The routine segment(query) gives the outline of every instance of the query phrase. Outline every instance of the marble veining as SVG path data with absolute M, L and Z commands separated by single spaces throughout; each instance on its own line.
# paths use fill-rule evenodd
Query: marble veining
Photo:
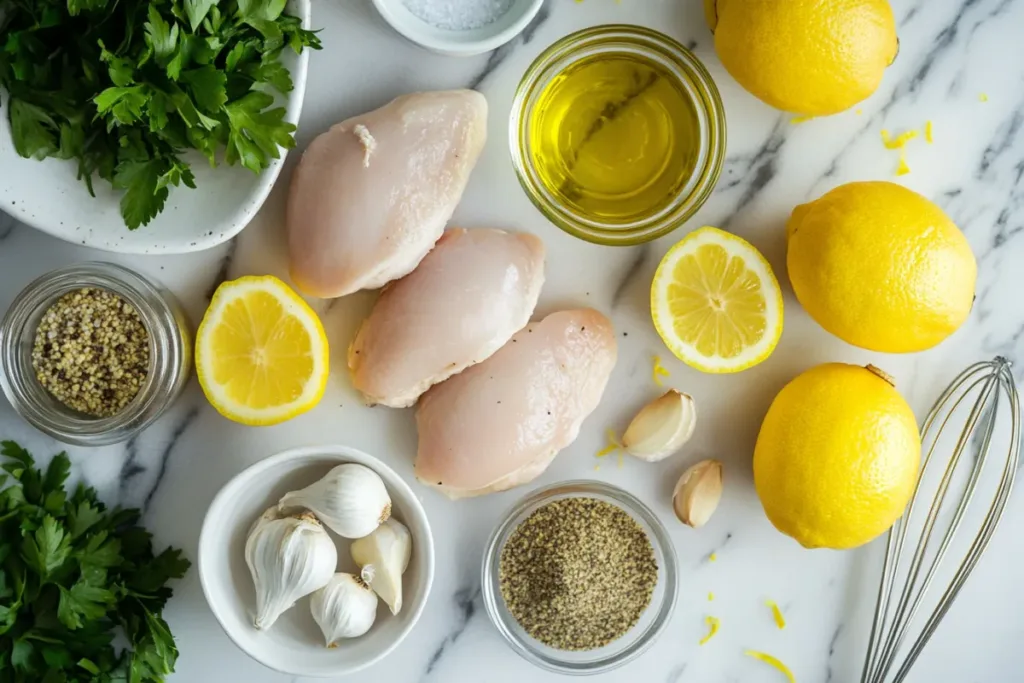
M 800 123 L 745 94 L 720 65 L 698 0 L 549 0 L 522 37 L 488 55 L 459 60 L 426 53 L 391 32 L 367 0 L 321 0 L 313 10 L 326 49 L 311 56 L 307 94 L 295 150 L 261 213 L 239 237 L 210 251 L 182 256 L 118 257 L 59 242 L 0 214 L 0 312 L 30 280 L 53 268 L 88 259 L 114 260 L 160 280 L 173 290 L 196 323 L 221 281 L 253 272 L 288 277 L 283 219 L 287 181 L 302 148 L 331 125 L 415 89 L 471 87 L 485 93 L 490 103 L 490 139 L 452 224 L 531 231 L 548 245 L 547 280 L 537 314 L 572 305 L 590 305 L 610 315 L 619 333 L 619 360 L 604 400 L 578 437 L 535 484 L 585 476 L 619 484 L 647 502 L 668 525 L 681 568 L 680 599 L 668 630 L 652 649 L 626 667 L 598 678 L 602 683 L 735 681 L 774 683 L 779 673 L 743 654 L 744 649 L 764 650 L 787 662 L 800 683 L 859 681 L 883 548 L 878 543 L 854 552 L 804 551 L 772 529 L 753 492 L 750 458 L 759 422 L 776 391 L 800 370 L 823 361 L 872 362 L 891 372 L 920 417 L 952 376 L 972 361 L 1001 354 L 1016 361 L 1015 373 L 1024 382 L 1024 75 L 1024 0 L 891 0 L 900 24 L 900 52 L 876 94 L 850 112 Z M 709 377 L 690 370 L 667 354 L 649 321 L 649 281 L 662 255 L 687 229 L 648 245 L 623 249 L 589 245 L 560 232 L 539 214 L 517 185 L 507 149 L 506 128 L 515 88 L 528 65 L 543 49 L 570 31 L 604 23 L 637 23 L 662 30 L 687 45 L 706 64 L 721 92 L 728 120 L 728 149 L 719 185 L 687 227 L 717 224 L 753 242 L 767 256 L 784 288 L 787 325 L 778 349 L 769 362 L 734 377 Z M 905 150 L 912 173 L 897 180 L 937 201 L 963 229 L 979 259 L 979 280 L 974 312 L 965 328 L 934 350 L 912 356 L 887 356 L 851 348 L 822 331 L 798 306 L 786 281 L 784 225 L 793 207 L 851 180 L 894 179 L 899 154 L 881 144 L 880 131 L 918 129 L 933 120 L 936 141 L 913 140 Z M 194 379 L 170 414 L 128 444 L 93 450 L 70 448 L 74 478 L 92 483 L 109 504 L 141 506 L 158 543 L 179 545 L 194 560 L 204 512 L 221 485 L 247 465 L 288 447 L 340 441 L 380 456 L 410 482 L 416 441 L 413 412 L 365 408 L 344 374 L 345 348 L 376 295 L 363 293 L 332 302 L 310 302 L 324 317 L 335 369 L 320 407 L 282 426 L 254 429 L 231 424 L 207 405 Z M 479 572 L 484 544 L 494 525 L 524 490 L 453 503 L 416 484 L 434 530 L 438 569 L 430 600 L 417 628 L 393 655 L 361 676 L 391 683 L 552 683 L 558 679 L 515 656 L 486 618 L 480 597 Z M 1018 576 L 1024 548 L 1016 539 L 1024 519 L 1024 494 L 1017 488 L 991 546 L 907 682 L 1008 683 L 1024 671 L 1024 593 Z M 237 650 L 212 619 L 194 571 L 178 585 L 166 614 L 182 653 L 172 683 L 313 683 L 264 669 Z M 657 354 L 672 374 L 665 382 L 695 396 L 701 421 L 684 454 L 659 464 L 594 460 L 609 426 L 621 430 L 635 410 L 662 391 L 651 380 L 652 357 Z M 720 510 L 708 526 L 696 532 L 675 522 L 670 503 L 672 485 L 686 466 L 707 456 L 724 461 L 726 488 Z M 0 399 L 0 437 L 18 440 L 43 461 L 64 447 L 32 430 Z M 777 629 L 764 602 L 769 598 L 784 608 L 787 629 Z M 721 618 L 721 631 L 702 647 L 706 614 Z

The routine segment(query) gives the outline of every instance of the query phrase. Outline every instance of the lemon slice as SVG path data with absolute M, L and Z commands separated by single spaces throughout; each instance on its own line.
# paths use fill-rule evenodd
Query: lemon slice
M 783 302 L 780 288 L 769 264 L 757 249 L 743 239 L 713 227 L 705 227 L 693 232 L 669 250 L 657 269 L 652 286 L 652 316 L 656 329 L 670 350 L 685 363 L 704 372 L 715 373 L 737 372 L 762 362 L 772 353 L 781 335 L 783 327 Z
M 329 371 L 329 349 L 324 329 L 315 312 L 286 284 L 272 276 L 248 276 L 224 283 L 217 289 L 197 333 L 196 348 L 196 367 L 199 380 L 207 399 L 224 417 L 248 425 L 273 425 L 292 418 L 314 407 L 323 396 Z

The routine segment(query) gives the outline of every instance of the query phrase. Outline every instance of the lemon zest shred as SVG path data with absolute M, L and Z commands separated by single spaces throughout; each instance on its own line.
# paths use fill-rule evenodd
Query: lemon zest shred
M 882 129 L 881 134 L 883 143 L 887 149 L 903 149 L 908 142 L 918 137 L 920 133 L 916 130 L 909 130 L 902 133 L 894 138 L 891 137 L 888 130 Z
M 664 386 L 661 377 L 668 377 L 671 375 L 670 371 L 662 366 L 660 356 L 656 355 L 653 358 L 652 379 L 657 386 Z
M 709 602 L 714 601 L 715 597 L 714 593 L 713 592 L 709 592 L 707 598 Z
M 621 445 L 614 430 L 611 427 L 606 430 L 607 445 L 596 453 L 596 457 L 601 458 L 606 456 L 620 449 Z
M 811 115 L 803 115 L 795 117 L 790 120 L 791 125 L 798 125 L 814 119 L 815 117 Z
M 933 121 L 929 120 L 925 122 L 924 133 L 927 144 L 931 144 L 934 142 L 933 131 Z
M 710 562 L 714 562 L 717 560 L 717 556 L 714 552 L 709 555 L 709 558 L 708 558 Z
M 896 172 L 896 176 L 901 176 L 909 174 L 911 170 L 906 160 L 905 152 L 901 151 L 898 166 Z
M 984 103 L 989 101 L 989 97 L 986 93 L 982 92 L 981 94 L 980 92 L 978 97 L 979 101 Z
M 784 616 L 778 604 L 771 600 L 767 600 L 766 604 L 771 610 L 776 626 L 781 630 L 786 628 L 786 622 Z
M 855 115 L 863 115 L 863 109 L 857 109 L 855 113 L 857 114 Z
M 705 621 L 709 627 L 709 632 L 699 641 L 699 645 L 703 646 L 717 634 L 720 626 L 720 620 L 713 616 L 706 616 Z
M 773 667 L 785 675 L 789 683 L 796 683 L 796 680 L 789 668 L 778 659 L 769 654 L 752 650 L 746 650 L 745 655 L 749 656 L 765 663 Z

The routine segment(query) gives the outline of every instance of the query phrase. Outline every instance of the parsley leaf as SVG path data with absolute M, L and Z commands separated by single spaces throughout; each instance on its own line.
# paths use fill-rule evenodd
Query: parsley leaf
M 194 32 L 201 25 L 207 14 L 212 7 L 217 4 L 218 0 L 184 0 L 185 11 L 189 21 L 190 27 Z
M 64 564 L 70 553 L 70 540 L 65 534 L 63 529 L 54 517 L 46 514 L 41 525 L 35 531 L 33 535 L 24 537 L 22 545 L 22 555 L 29 566 L 41 575 L 44 580 Z
M 146 42 L 153 51 L 158 64 L 165 66 L 174 52 L 177 45 L 179 29 L 177 23 L 171 24 L 164 20 L 155 4 L 150 4 L 148 10 L 148 20 L 145 25 Z
M 115 594 L 109 590 L 95 586 L 80 580 L 69 589 L 60 586 L 60 600 L 58 610 L 58 616 L 61 622 L 68 628 L 73 630 L 81 628 L 86 621 L 93 621 L 103 618 L 111 606 L 115 604 Z
M 122 560 L 119 540 L 110 537 L 108 531 L 102 531 L 90 537 L 84 547 L 77 551 L 79 562 L 84 566 L 100 568 L 107 568 L 117 566 Z
M 257 173 L 268 165 L 270 159 L 280 157 L 278 146 L 286 148 L 294 147 L 294 139 L 292 134 L 296 127 L 292 124 L 284 121 L 285 108 L 266 109 L 273 104 L 273 97 L 267 93 L 252 91 L 241 99 L 226 106 L 230 130 L 228 137 L 226 159 L 230 165 L 240 161 L 242 165 Z
M 57 124 L 44 108 L 30 103 L 20 99 L 12 98 L 9 104 L 12 135 L 15 149 L 20 156 L 40 160 L 55 153 L 57 149 Z
M 286 0 L 238 0 L 238 13 L 243 22 L 254 28 L 265 38 L 269 40 L 280 39 L 284 33 L 275 21 L 281 16 L 286 4 Z
M 67 519 L 67 526 L 73 540 L 76 539 L 88 530 L 103 518 L 103 509 L 92 502 L 87 500 L 81 500 L 76 503 L 68 510 Z
M 192 96 L 198 107 L 210 113 L 217 113 L 227 101 L 226 84 L 227 79 L 225 73 L 209 65 L 182 72 L 180 78 L 187 86 L 188 91 Z
M 114 180 L 114 187 L 126 190 L 120 202 L 122 214 L 129 229 L 133 230 L 147 224 L 162 210 L 168 195 L 166 187 L 158 189 L 158 184 L 166 169 L 166 162 L 160 158 L 151 158 L 144 160 L 126 160 L 117 165 Z
M 13 642 L 10 659 L 12 665 L 23 672 L 28 672 L 33 668 L 32 663 L 32 657 L 34 649 L 31 642 L 22 639 L 18 639 Z

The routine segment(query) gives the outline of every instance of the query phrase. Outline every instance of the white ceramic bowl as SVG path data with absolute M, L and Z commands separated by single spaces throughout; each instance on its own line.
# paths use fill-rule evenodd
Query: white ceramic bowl
M 227 483 L 215 497 L 205 517 L 199 541 L 198 568 L 204 594 L 221 627 L 240 649 L 267 667 L 294 676 L 327 677 L 349 674 L 370 666 L 389 654 L 415 626 L 427 601 L 434 574 L 434 552 L 432 536 L 424 510 L 410 487 L 392 470 L 376 458 L 351 448 L 334 445 L 296 448 L 255 463 Z M 325 648 L 322 634 L 309 612 L 309 598 L 303 598 L 267 631 L 257 631 L 251 624 L 256 599 L 251 577 L 244 559 L 244 546 L 250 526 L 261 513 L 276 503 L 283 494 L 314 483 L 336 465 L 347 462 L 361 463 L 380 474 L 392 499 L 393 515 L 410 529 L 413 545 L 410 564 L 403 578 L 403 607 L 398 615 L 392 615 L 382 600 L 379 604 L 376 621 L 370 631 L 360 638 L 343 641 L 334 649 Z M 338 544 L 339 571 L 356 571 L 348 550 L 349 541 L 334 537 Z
M 402 0 L 372 0 L 380 15 L 399 33 L 411 41 L 440 54 L 451 56 L 472 56 L 493 50 L 510 41 L 525 29 L 542 7 L 544 0 L 515 0 L 507 12 L 495 22 L 476 29 L 464 30 L 452 30 L 439 28 L 421 19 L 408 9 Z
M 0 108 L 0 207 L 20 221 L 63 240 L 113 252 L 143 254 L 169 254 L 193 252 L 211 248 L 232 238 L 244 228 L 263 204 L 282 168 L 285 152 L 259 175 L 241 167 L 222 164 L 215 169 L 196 151 L 187 155 L 194 173 L 197 189 L 182 187 L 172 188 L 164 210 L 148 225 L 131 232 L 125 225 L 119 211 L 120 193 L 111 189 L 109 182 L 94 176 L 93 183 L 96 197 L 90 196 L 84 183 L 76 178 L 76 162 L 49 158 L 43 161 L 21 158 L 13 148 L 5 93 Z M 282 62 L 291 73 L 295 89 L 279 102 L 287 109 L 286 120 L 297 125 L 307 80 L 309 49 L 298 55 L 286 49 L 282 54 Z M 301 18 L 304 28 L 310 28 L 311 0 L 289 0 L 286 12 Z

